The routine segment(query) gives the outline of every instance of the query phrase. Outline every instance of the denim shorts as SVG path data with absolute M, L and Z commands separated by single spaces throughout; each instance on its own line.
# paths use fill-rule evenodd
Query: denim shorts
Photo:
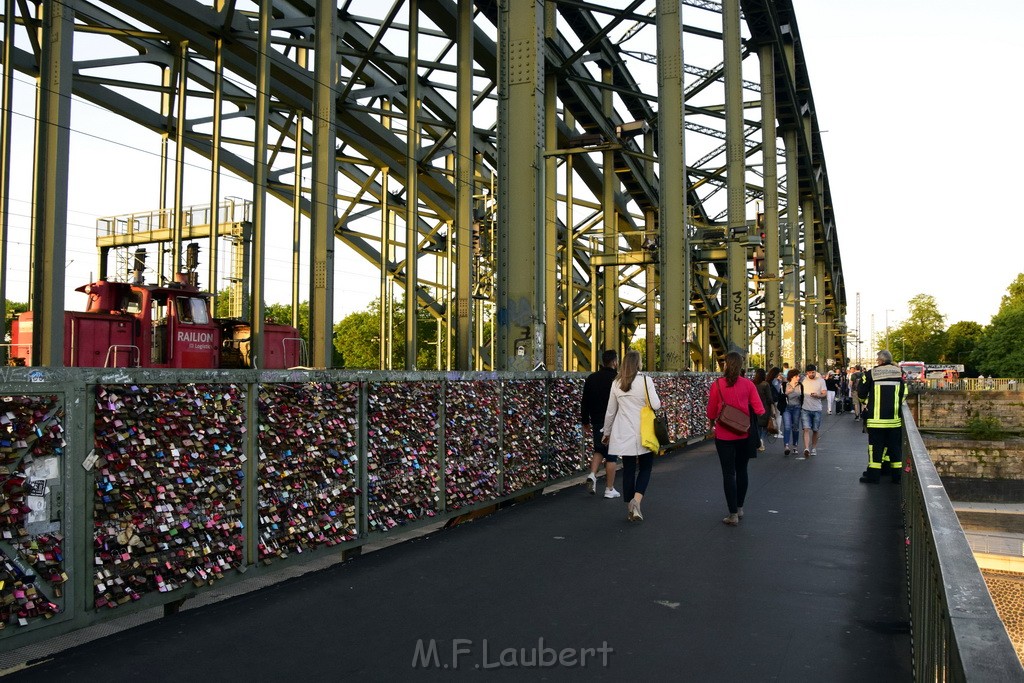
M 801 421 L 803 429 L 809 429 L 815 432 L 819 431 L 820 429 L 822 418 L 822 410 L 813 411 L 802 409 L 801 412 Z

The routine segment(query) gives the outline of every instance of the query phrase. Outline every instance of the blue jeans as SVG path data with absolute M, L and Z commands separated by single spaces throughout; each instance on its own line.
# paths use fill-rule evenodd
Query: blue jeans
M 783 415 L 783 435 L 785 443 L 795 446 L 799 445 L 801 430 L 800 418 L 801 408 L 799 405 L 788 405 Z

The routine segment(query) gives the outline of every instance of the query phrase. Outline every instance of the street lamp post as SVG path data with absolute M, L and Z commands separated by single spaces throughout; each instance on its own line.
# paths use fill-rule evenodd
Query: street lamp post
M 885 317 L 886 339 L 886 350 L 889 350 L 890 342 L 890 331 L 888 317 L 888 312 L 894 312 L 896 309 L 885 309 Z

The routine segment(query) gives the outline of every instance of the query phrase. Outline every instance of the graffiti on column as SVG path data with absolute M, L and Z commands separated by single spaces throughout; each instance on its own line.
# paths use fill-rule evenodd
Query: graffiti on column
M 776 342 L 778 331 L 778 319 L 776 311 L 769 310 L 765 312 L 765 325 L 764 332 L 766 343 L 766 369 L 780 365 L 780 360 L 777 356 L 777 346 Z
M 730 293 L 732 300 L 731 304 L 733 323 L 741 326 L 746 324 L 746 317 L 743 304 L 747 293 L 743 291 L 733 291 Z

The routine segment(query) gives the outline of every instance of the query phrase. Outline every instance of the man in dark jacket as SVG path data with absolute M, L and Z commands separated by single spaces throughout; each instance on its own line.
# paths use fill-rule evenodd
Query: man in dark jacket
M 596 493 L 597 471 L 603 458 L 605 461 L 606 483 L 605 498 L 615 498 L 621 495 L 614 487 L 617 456 L 608 454 L 608 446 L 602 442 L 602 429 L 612 386 L 617 373 L 617 351 L 607 350 L 602 353 L 602 367 L 585 379 L 581 403 L 581 419 L 585 431 L 590 430 L 592 436 L 594 452 L 586 482 L 588 490 L 591 494 Z
M 892 356 L 888 350 L 880 350 L 877 355 L 878 365 L 865 373 L 858 389 L 859 398 L 866 401 L 865 420 L 868 436 L 868 468 L 860 479 L 861 483 L 878 483 L 883 469 L 890 468 L 892 481 L 899 484 L 902 467 L 902 432 L 901 407 L 906 395 L 906 386 L 901 369 L 892 363 Z

